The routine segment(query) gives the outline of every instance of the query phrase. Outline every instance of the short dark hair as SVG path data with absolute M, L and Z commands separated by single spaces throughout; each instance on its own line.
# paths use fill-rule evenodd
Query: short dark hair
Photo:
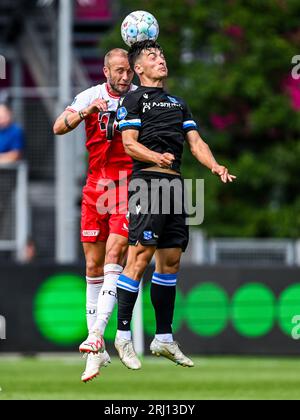
M 142 41 L 134 43 L 131 47 L 128 53 L 128 58 L 131 69 L 134 70 L 134 67 L 137 60 L 141 54 L 144 50 L 157 49 L 162 52 L 163 52 L 163 50 L 161 46 L 155 41 L 151 40 L 145 40 L 147 41 Z

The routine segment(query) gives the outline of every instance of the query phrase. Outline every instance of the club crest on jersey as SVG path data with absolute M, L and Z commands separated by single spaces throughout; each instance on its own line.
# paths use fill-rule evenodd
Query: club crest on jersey
M 167 96 L 168 98 L 171 102 L 171 103 L 175 103 L 173 104 L 177 103 L 175 104 L 179 103 L 176 98 L 169 96 Z
M 145 240 L 149 240 L 153 239 L 153 232 L 151 231 L 145 231 L 143 232 L 144 238 Z
M 125 118 L 128 114 L 127 109 L 124 107 L 120 107 L 122 108 L 119 108 L 117 112 L 117 116 L 118 120 L 121 120 L 125 119 Z

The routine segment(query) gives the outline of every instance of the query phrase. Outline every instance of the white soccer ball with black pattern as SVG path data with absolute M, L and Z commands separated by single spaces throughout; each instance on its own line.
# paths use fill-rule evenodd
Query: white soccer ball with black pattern
M 159 26 L 157 21 L 155 17 L 151 14 L 145 11 L 135 11 L 128 15 L 124 20 L 121 27 L 121 34 L 124 41 L 127 45 L 131 47 L 135 43 L 140 41 L 151 40 L 156 41 L 158 37 L 159 33 Z

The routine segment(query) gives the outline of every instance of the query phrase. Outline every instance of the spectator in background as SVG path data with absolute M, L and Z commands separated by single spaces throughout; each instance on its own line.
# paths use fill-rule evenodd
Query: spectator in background
M 24 150 L 24 146 L 25 142 L 23 129 L 15 123 L 13 121 L 13 117 L 12 112 L 10 108 L 7 104 L 0 104 L 0 164 L 6 164 L 13 163 L 21 159 Z
M 37 251 L 35 241 L 31 238 L 29 237 L 27 241 L 24 253 L 24 263 L 28 263 L 27 264 L 34 262 L 37 256 Z
M 14 240 L 15 234 L 15 186 L 12 175 L 10 171 L 5 170 L 6 166 L 15 162 L 19 161 L 22 157 L 24 150 L 24 134 L 22 128 L 13 122 L 13 116 L 12 111 L 8 105 L 0 102 L 0 168 L 2 167 L 0 174 L 0 240 Z M 6 252 L 3 256 L 7 259 Z

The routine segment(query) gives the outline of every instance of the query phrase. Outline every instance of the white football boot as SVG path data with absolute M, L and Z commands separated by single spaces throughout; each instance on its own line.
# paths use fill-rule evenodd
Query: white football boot
M 150 346 L 150 349 L 153 355 L 166 357 L 167 358 L 175 363 L 184 367 L 194 367 L 194 363 L 187 357 L 181 351 L 177 342 L 161 342 L 155 337 Z
M 130 369 L 135 370 L 141 369 L 141 363 L 136 354 L 131 340 L 128 340 L 116 338 L 115 341 L 115 347 L 119 355 L 120 359 L 125 366 Z
M 111 362 L 111 360 L 109 355 L 105 350 L 104 353 L 99 353 L 95 354 L 91 353 L 87 355 L 86 369 L 82 375 L 81 380 L 82 382 L 86 383 L 92 380 L 97 377 L 100 373 L 100 368 L 103 367 L 107 367 Z
M 80 345 L 79 350 L 82 353 L 95 353 L 93 354 L 99 353 L 103 353 L 105 350 L 105 345 L 103 337 L 96 331 L 95 331 L 90 334 L 89 335 L 87 339 Z

